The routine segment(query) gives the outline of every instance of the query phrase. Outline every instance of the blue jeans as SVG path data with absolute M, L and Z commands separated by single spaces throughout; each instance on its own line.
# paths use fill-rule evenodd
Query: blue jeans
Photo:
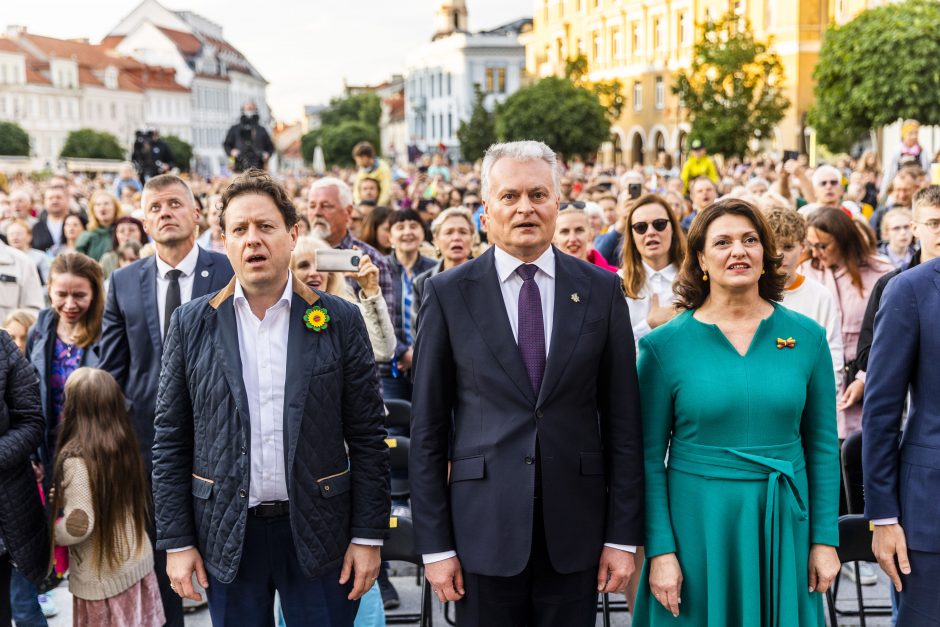
M 49 627 L 38 601 L 38 588 L 14 568 L 11 575 L 10 584 L 10 600 L 12 617 L 17 627 Z
M 400 374 L 398 378 L 387 375 L 381 377 L 382 390 L 384 399 L 391 399 L 412 401 L 412 383 L 409 375 L 405 374 Z

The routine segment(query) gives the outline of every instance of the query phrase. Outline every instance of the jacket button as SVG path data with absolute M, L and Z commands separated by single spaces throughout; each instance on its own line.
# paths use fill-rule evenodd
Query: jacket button
M 543 416 L 543 412 L 541 409 L 537 409 L 539 410 L 536 410 L 536 417 L 538 418 L 542 418 Z
M 324 485 L 324 491 L 330 491 L 330 485 Z
M 524 460 L 525 462 L 525 464 L 530 465 L 534 463 L 534 460 L 532 456 L 526 456 Z
M 246 446 L 242 446 L 240 450 L 241 454 L 243 455 L 247 454 L 247 448 Z
M 239 492 L 239 496 L 242 498 L 246 498 L 247 496 L 247 491 L 243 489 L 240 489 Z

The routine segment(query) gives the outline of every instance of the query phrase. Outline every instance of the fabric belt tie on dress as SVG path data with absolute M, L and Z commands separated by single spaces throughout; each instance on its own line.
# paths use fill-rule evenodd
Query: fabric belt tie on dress
M 780 600 L 778 583 L 782 578 L 780 556 L 785 553 L 793 553 L 799 548 L 795 546 L 794 522 L 808 519 L 808 510 L 796 486 L 796 474 L 806 470 L 801 439 L 783 445 L 730 448 L 701 445 L 673 438 L 669 451 L 668 468 L 685 473 L 710 478 L 736 480 L 766 480 L 767 488 L 764 516 L 763 575 L 765 579 L 763 605 L 770 613 L 769 625 L 780 626 Z

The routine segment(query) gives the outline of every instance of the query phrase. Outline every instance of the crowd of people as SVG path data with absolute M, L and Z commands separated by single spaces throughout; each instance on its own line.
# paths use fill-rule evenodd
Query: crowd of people
M 0 193 L 0 385 L 0 587 L 0 624 L 43 625 L 56 608 L 47 591 L 68 574 L 75 625 L 183 625 L 182 598 L 208 602 L 214 624 L 266 624 L 277 588 L 286 624 L 375 625 L 400 602 L 379 555 L 391 505 L 414 516 L 415 540 L 436 597 L 455 603 L 460 625 L 592 625 L 597 593 L 625 590 L 635 625 L 684 624 L 824 625 L 821 595 L 838 575 L 838 516 L 848 512 L 839 465 L 840 443 L 865 430 L 866 515 L 875 523 L 875 553 L 896 588 L 899 626 L 936 624 L 925 573 L 937 573 L 938 546 L 919 508 L 931 511 L 936 387 L 929 371 L 932 260 L 940 255 L 940 195 L 911 119 L 895 156 L 882 168 L 874 151 L 810 166 L 803 157 L 716 160 L 696 138 L 681 169 L 664 153 L 651 168 L 562 163 L 544 143 L 497 144 L 476 164 L 449 164 L 441 153 L 404 165 L 389 163 L 364 141 L 352 151 L 357 166 L 320 175 L 270 176 L 255 168 L 227 180 L 156 175 L 141 185 L 129 163 L 114 176 L 14 177 Z M 412 428 L 390 434 L 411 438 L 410 497 L 391 504 L 383 400 L 411 402 Z M 875 583 L 876 571 L 865 563 L 841 571 L 864 584 Z M 903 415 L 911 426 L 899 448 Z

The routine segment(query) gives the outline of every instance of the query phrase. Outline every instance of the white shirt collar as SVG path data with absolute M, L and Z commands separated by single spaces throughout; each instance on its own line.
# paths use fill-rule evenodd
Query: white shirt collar
M 195 243 L 190 251 L 180 262 L 175 268 L 164 261 L 156 253 L 156 262 L 159 276 L 164 279 L 170 270 L 176 269 L 181 271 L 184 277 L 190 277 L 195 271 L 198 260 L 199 252 L 199 248 Z
M 293 277 L 289 270 L 288 275 L 288 279 L 281 297 L 271 308 L 273 308 L 285 302 L 289 305 L 291 302 L 293 291 Z M 239 281 L 236 279 L 234 294 L 234 302 L 237 304 L 242 303 L 247 304 L 247 299 L 243 289 Z
M 503 283 L 509 279 L 520 265 L 526 263 L 516 258 L 495 245 L 494 258 L 495 266 L 500 282 Z M 552 246 L 549 246 L 547 250 L 536 260 L 532 263 L 551 278 L 555 278 L 555 266 L 556 262 Z
M 641 262 L 648 278 L 658 274 L 662 276 L 670 282 L 674 280 L 678 272 L 677 266 L 672 262 L 661 270 L 657 271 L 655 270 L 644 261 Z

